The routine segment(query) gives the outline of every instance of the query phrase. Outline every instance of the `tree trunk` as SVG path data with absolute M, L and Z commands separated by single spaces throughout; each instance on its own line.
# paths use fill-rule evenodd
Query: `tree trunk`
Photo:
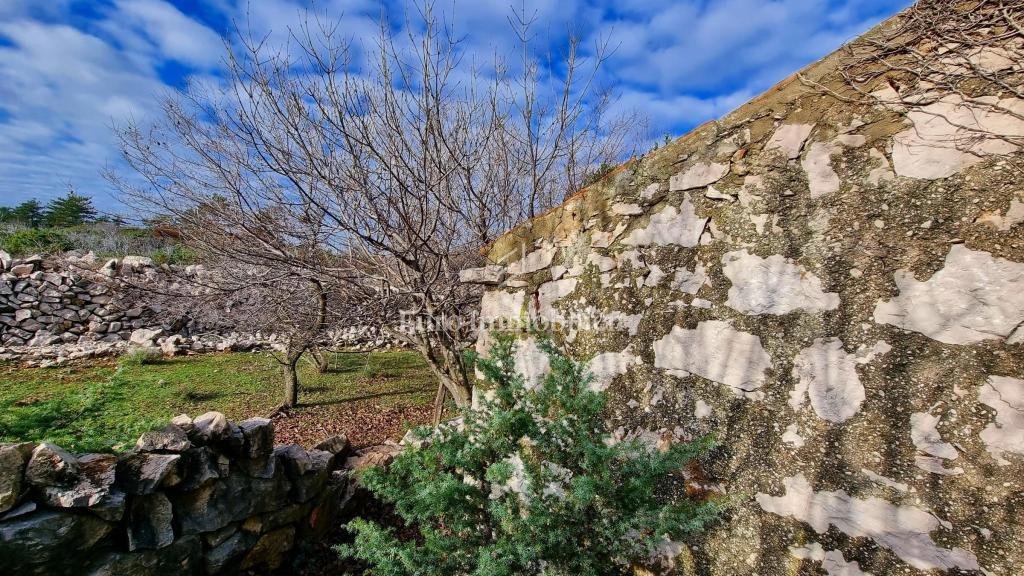
M 446 397 L 447 389 L 442 381 L 438 386 L 437 395 L 436 393 L 433 415 L 432 422 L 435 427 L 439 425 L 443 416 L 444 402 Z
M 284 363 L 282 365 L 284 380 L 284 406 L 290 408 L 298 405 L 299 385 L 299 380 L 297 370 L 297 366 L 302 353 L 301 351 L 297 353 L 293 352 L 289 352 Z
M 327 355 L 315 344 L 309 349 L 315 368 L 319 374 L 324 374 L 328 372 L 329 368 L 329 361 Z

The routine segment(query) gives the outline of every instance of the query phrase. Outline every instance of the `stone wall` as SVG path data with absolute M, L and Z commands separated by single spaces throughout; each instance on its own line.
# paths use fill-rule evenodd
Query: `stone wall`
M 258 417 L 235 424 L 213 411 L 194 419 L 179 415 L 167 427 L 142 435 L 133 451 L 117 456 L 102 454 L 73 455 L 49 443 L 0 444 L 0 556 L 3 573 L 29 575 L 135 575 L 224 574 L 250 571 L 264 573 L 282 566 L 298 543 L 320 536 L 338 523 L 338 513 L 352 494 L 345 462 L 349 445 L 343 437 L 330 438 L 311 451 L 296 445 L 274 446 L 273 422 Z
M 972 115 L 944 100 L 926 114 L 844 102 L 809 87 L 836 67 L 835 54 L 791 78 L 733 113 L 622 167 L 562 206 L 515 229 L 488 248 L 489 269 L 466 271 L 465 279 L 489 285 L 482 302 L 483 321 L 542 324 L 572 356 L 589 362 L 594 388 L 607 391 L 617 437 L 642 437 L 657 445 L 713 433 L 722 444 L 707 460 L 700 483 L 728 495 L 732 509 L 716 527 L 678 550 L 692 572 L 715 575 L 980 573 L 1007 576 L 1024 573 L 1024 220 L 1024 155 L 1014 146 L 972 148 L 961 128 Z M 548 367 L 533 338 L 524 332 L 517 354 L 517 365 L 533 383 Z M 1024 134 L 1019 117 L 986 114 L 984 122 L 1008 133 Z M 1007 109 L 1024 110 L 1024 101 L 1008 98 Z M 477 346 L 486 352 L 489 333 L 483 332 Z M 985 62 L 990 66 L 1020 66 L 1020 62 Z
M 16 359 L 43 365 L 57 364 L 97 356 L 120 354 L 132 347 L 158 348 L 166 355 L 220 351 L 245 351 L 276 346 L 280 342 L 275 334 L 245 334 L 228 325 L 205 323 L 200 319 L 168 311 L 136 287 L 173 285 L 181 278 L 204 273 L 201 265 L 168 267 L 155 265 L 150 258 L 135 256 L 99 261 L 92 255 L 67 254 L 51 258 L 36 256 L 14 259 L 0 250 L 0 360 Z M 324 336 L 324 344 L 334 347 L 376 349 L 401 346 L 399 342 L 372 326 L 337 327 Z

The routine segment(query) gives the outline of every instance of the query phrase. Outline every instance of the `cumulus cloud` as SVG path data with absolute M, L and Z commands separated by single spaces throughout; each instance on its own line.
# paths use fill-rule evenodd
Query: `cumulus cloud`
M 215 0 L 185 9 L 165 0 L 109 0 L 105 2 L 0 0 L 0 204 L 11 204 L 34 196 L 44 200 L 61 193 L 69 182 L 114 210 L 117 206 L 100 174 L 106 165 L 119 161 L 111 126 L 131 118 L 144 120 L 156 112 L 159 97 L 182 84 L 188 75 L 216 84 L 221 76 L 224 51 L 221 34 L 236 24 L 275 45 L 287 45 L 290 34 L 302 28 L 307 0 Z M 584 56 L 592 56 L 594 45 L 607 38 L 615 48 L 597 82 L 618 89 L 617 110 L 643 110 L 650 118 L 653 132 L 679 134 L 708 119 L 721 116 L 799 68 L 811 62 L 908 4 L 909 0 L 606 0 L 528 0 L 510 3 L 534 20 L 534 45 L 558 61 L 560 47 L 571 29 L 584 38 Z M 496 56 L 515 60 L 515 37 L 508 24 L 508 0 L 481 0 L 437 5 L 451 20 L 468 56 L 485 67 Z M 370 46 L 381 16 L 400 26 L 407 16 L 408 4 L 394 0 L 317 0 L 315 11 L 339 22 L 338 34 L 356 40 L 357 46 Z

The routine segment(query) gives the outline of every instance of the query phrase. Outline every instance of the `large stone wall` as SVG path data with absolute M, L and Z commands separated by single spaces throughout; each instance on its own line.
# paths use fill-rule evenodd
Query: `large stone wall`
M 45 366 L 99 356 L 120 354 L 133 347 L 157 348 L 166 355 L 220 351 L 242 351 L 279 346 L 282 341 L 276 334 L 243 333 L 228 321 L 212 322 L 193 313 L 172 312 L 165 305 L 172 299 L 159 296 L 162 292 L 178 288 L 177 283 L 208 273 L 202 265 L 180 266 L 157 265 L 148 257 L 129 256 L 101 261 L 91 254 L 70 253 L 48 258 L 37 256 L 14 258 L 0 250 L 0 360 L 17 360 Z M 400 342 L 373 326 L 337 326 L 324 334 L 323 343 L 332 347 L 376 349 L 402 346 Z
M 708 459 L 700 482 L 728 495 L 732 509 L 718 525 L 680 550 L 695 573 L 720 575 L 981 573 L 1007 576 L 1024 573 L 1024 224 L 1024 156 L 1013 146 L 964 149 L 959 128 L 972 115 L 941 100 L 928 114 L 841 102 L 793 77 L 729 115 L 627 165 L 551 212 L 512 230 L 488 249 L 489 269 L 465 273 L 467 279 L 491 284 L 483 298 L 482 320 L 548 324 L 557 342 L 592 368 L 595 388 L 607 390 L 618 437 L 639 436 L 661 444 L 713 433 L 722 444 Z M 532 383 L 547 369 L 533 339 L 524 332 L 517 363 Z M 1024 134 L 1024 123 L 1012 116 L 988 115 L 985 122 L 1009 133 Z M 835 55 L 802 72 L 813 83 L 837 65 Z M 1009 99 L 1006 106 L 1024 111 L 1024 101 Z M 477 345 L 487 349 L 486 331 Z
M 339 523 L 338 514 L 353 492 L 345 462 L 349 443 L 342 437 L 330 438 L 311 451 L 296 445 L 274 446 L 274 429 L 271 420 L 256 418 L 234 424 L 213 411 L 193 420 L 181 415 L 165 428 L 142 435 L 134 450 L 120 456 L 101 454 L 73 455 L 49 443 L 0 444 L 0 569 L 4 574 L 37 575 L 151 575 L 265 573 L 285 565 L 290 551 L 303 541 L 319 537 Z

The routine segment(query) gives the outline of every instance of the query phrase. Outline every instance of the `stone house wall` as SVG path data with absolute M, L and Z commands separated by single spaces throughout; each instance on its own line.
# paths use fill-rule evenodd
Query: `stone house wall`
M 705 461 L 703 484 L 729 496 L 732 509 L 714 529 L 676 549 L 687 572 L 719 575 L 968 573 L 1011 576 L 1024 573 L 1024 184 L 1024 156 L 1014 145 L 964 150 L 959 127 L 943 119 L 949 113 L 964 118 L 962 107 L 944 100 L 922 113 L 839 101 L 793 77 L 724 118 L 637 159 L 556 208 L 501 237 L 487 251 L 489 268 L 464 273 L 467 280 L 488 285 L 480 312 L 486 328 L 500 322 L 544 327 L 572 356 L 588 362 L 594 386 L 610 395 L 609 416 L 620 438 L 640 436 L 657 445 L 713 433 L 722 445 Z M 531 383 L 548 368 L 533 336 L 523 331 L 516 362 Z M 1024 123 L 1010 114 L 985 120 L 1006 133 L 1024 134 Z M 837 65 L 835 55 L 802 71 L 803 79 L 819 80 Z M 1024 101 L 1009 98 L 1005 105 L 1024 112 Z M 489 333 L 483 330 L 477 348 L 486 353 Z M 995 66 L 1021 66 L 1021 62 L 988 62 Z
M 0 444 L 0 556 L 3 573 L 26 575 L 159 575 L 265 573 L 283 566 L 298 543 L 321 536 L 339 522 L 337 515 L 354 491 L 345 463 L 349 444 L 343 437 L 330 438 L 311 451 L 296 445 L 274 446 L 273 422 L 258 417 L 235 424 L 213 411 L 194 419 L 179 415 L 168 426 L 142 435 L 134 450 L 119 456 L 104 454 L 73 455 L 49 443 Z

